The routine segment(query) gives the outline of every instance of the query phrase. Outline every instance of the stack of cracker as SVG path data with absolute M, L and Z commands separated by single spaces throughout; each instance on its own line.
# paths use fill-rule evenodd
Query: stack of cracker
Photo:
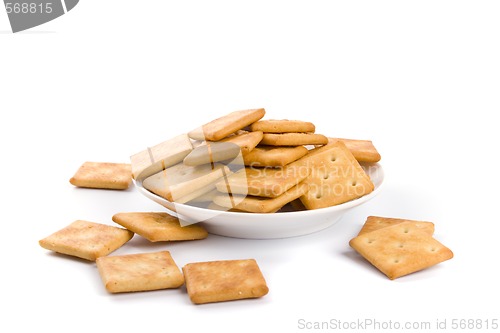
M 374 216 L 369 216 L 359 233 L 356 237 L 351 240 L 349 244 L 360 254 L 374 266 L 392 280 L 424 269 L 453 258 L 453 252 L 433 237 L 434 229 L 434 224 L 430 222 L 390 218 Z
M 258 213 L 270 213 L 277 212 L 289 203 L 301 209 L 315 209 L 333 206 L 361 197 L 373 191 L 373 184 L 358 162 L 378 162 L 380 156 L 371 141 L 330 138 L 324 135 L 315 133 L 315 124 L 299 120 L 263 120 L 265 109 L 250 109 L 229 113 L 189 132 L 184 136 L 179 136 L 131 157 L 133 174 L 136 180 L 142 181 L 144 188 L 172 202 L 193 204 L 212 209 Z M 162 147 L 172 149 L 172 154 Z

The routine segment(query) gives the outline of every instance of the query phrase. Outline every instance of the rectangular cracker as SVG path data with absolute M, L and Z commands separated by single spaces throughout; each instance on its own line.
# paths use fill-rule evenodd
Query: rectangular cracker
M 430 236 L 432 236 L 434 232 L 434 223 L 430 222 L 404 219 L 393 218 L 374 216 L 368 216 L 361 230 L 359 231 L 358 236 L 375 230 L 405 222 L 409 222 L 413 224 L 415 228 L 421 230 L 426 233 Z
M 70 178 L 70 183 L 75 186 L 87 188 L 106 189 L 124 190 L 130 186 L 132 179 L 131 168 L 131 164 L 119 163 L 95 162 L 86 162 L 81 165 L 72 178 Z
M 205 193 L 215 188 L 216 181 L 231 173 L 228 167 L 220 164 L 212 165 L 208 164 L 192 167 L 180 163 L 147 178 L 143 182 L 144 188 L 170 201 L 182 203 L 187 202 L 186 197 L 191 195 L 197 190 L 204 189 Z M 204 193 L 196 192 L 197 195 L 202 195 Z M 187 197 L 192 200 L 193 198 Z
M 351 152 L 354 156 L 359 162 L 374 163 L 381 161 L 381 156 L 373 144 L 371 140 L 362 140 L 339 138 L 329 138 L 329 142 L 334 142 L 339 140 L 343 141 L 346 146 Z
M 239 155 L 251 151 L 261 141 L 263 134 L 262 132 L 243 132 L 240 134 L 230 136 L 222 140 L 214 142 L 212 141 L 208 141 L 204 144 L 199 146 L 189 153 L 184 159 L 184 164 L 186 165 L 193 166 L 235 159 Z
M 112 220 L 116 223 L 137 234 L 147 239 L 152 242 L 167 241 L 176 241 L 197 240 L 206 238 L 208 235 L 207 231 L 201 226 L 196 224 L 185 226 L 181 226 L 178 218 L 165 213 L 157 212 L 123 212 L 113 215 Z
M 277 197 L 281 195 L 304 180 L 309 174 L 308 170 L 304 168 L 297 168 L 291 165 L 280 168 L 253 168 L 247 167 L 236 172 L 216 184 L 217 191 L 226 193 L 257 196 L 264 197 Z
M 192 303 L 199 304 L 228 301 L 251 298 L 258 298 L 266 295 L 269 290 L 264 277 L 255 259 L 246 259 L 242 260 L 230 260 L 190 263 L 185 265 L 183 269 L 187 291 Z
M 347 148 L 343 142 L 339 141 L 331 144 L 326 148 L 305 156 L 292 164 L 300 164 L 302 167 L 310 169 L 310 174 L 303 182 L 308 185 L 309 190 L 305 195 L 301 197 L 301 201 L 307 209 L 315 209 L 328 207 L 341 204 L 363 196 L 370 193 L 374 190 L 374 185 L 352 154 Z
M 287 165 L 295 161 L 304 156 L 308 153 L 308 149 L 303 146 L 287 147 L 265 146 L 257 146 L 252 151 L 243 154 L 243 159 L 246 166 L 257 167 L 279 167 Z
M 380 229 L 358 236 L 350 241 L 350 246 L 354 249 L 379 270 L 392 280 L 424 269 L 453 258 L 453 252 L 427 233 L 421 230 L 410 222 L 403 222 L 398 224 Z
M 190 138 L 197 140 L 218 141 L 232 134 L 261 119 L 265 115 L 265 111 L 262 107 L 258 109 L 252 109 L 237 111 L 235 111 L 224 116 L 216 119 L 204 125 L 189 132 L 188 134 Z
M 307 191 L 307 185 L 302 182 L 277 197 L 271 198 L 252 196 L 248 196 L 234 195 L 230 196 L 226 195 L 217 195 L 214 199 L 214 203 L 220 206 L 228 208 L 234 208 L 242 211 L 256 213 L 272 213 L 277 211 L 288 203 L 304 195 Z
M 315 133 L 315 126 L 313 123 L 304 121 L 296 120 L 286 120 L 288 119 L 281 120 L 277 120 L 272 119 L 268 120 L 261 120 L 254 123 L 250 125 L 250 131 L 261 131 L 267 133 Z
M 184 278 L 179 268 L 174 261 L 169 251 L 159 251 L 161 252 L 142 253 L 117 256 L 100 257 L 95 261 L 102 280 L 108 292 L 113 293 L 131 292 L 178 288 L 184 284 Z
M 280 134 L 270 133 L 264 133 L 263 138 L 261 141 L 261 145 L 280 146 L 288 146 L 311 145 L 326 145 L 328 142 L 328 138 L 322 134 L 308 133 L 284 133 Z
M 218 205 L 213 202 L 211 202 L 207 207 L 207 209 L 214 210 L 222 211 L 235 212 L 243 212 L 243 211 L 236 209 L 223 207 Z
M 189 153 L 193 148 L 191 141 L 187 135 L 188 134 L 182 134 L 163 142 L 131 156 L 132 172 L 134 179 L 143 179 L 160 171 L 181 162 Z
M 133 237 L 134 233 L 128 230 L 118 227 L 111 226 L 98 223 L 81 220 L 77 220 L 64 228 L 39 241 L 40 246 L 48 250 L 93 261 L 100 257 L 105 256 L 119 248 Z

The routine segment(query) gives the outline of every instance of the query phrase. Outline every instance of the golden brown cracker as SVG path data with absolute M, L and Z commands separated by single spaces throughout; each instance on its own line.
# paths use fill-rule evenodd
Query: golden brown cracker
M 228 208 L 234 208 L 242 211 L 256 213 L 272 213 L 277 211 L 288 203 L 304 195 L 307 191 L 307 186 L 302 182 L 277 197 L 271 198 L 252 196 L 248 196 L 234 195 L 230 196 L 221 194 L 214 198 L 214 203 L 220 206 Z
M 252 151 L 243 154 L 243 157 L 245 165 L 253 167 L 279 167 L 287 165 L 306 155 L 309 151 L 303 146 L 287 147 L 265 146 L 257 146 Z
M 308 170 L 304 168 L 295 168 L 292 164 L 281 168 L 255 168 L 247 167 L 232 174 L 223 180 L 219 181 L 216 185 L 217 191 L 227 193 L 257 196 L 264 197 L 278 197 L 291 188 L 297 185 L 309 175 Z
M 293 163 L 301 165 L 302 167 L 310 169 L 310 174 L 303 182 L 308 185 L 309 191 L 300 198 L 307 209 L 315 209 L 328 207 L 341 204 L 363 196 L 370 193 L 374 190 L 374 185 L 352 154 L 346 147 L 343 142 L 339 141 L 332 144 L 327 148 L 315 153 L 308 155 Z
M 214 142 L 209 140 L 205 144 L 201 145 L 196 148 L 184 158 L 184 165 L 194 166 L 211 163 L 222 161 L 232 160 L 242 153 L 250 152 L 261 141 L 263 134 L 262 132 L 244 132 L 230 136 L 222 140 Z
M 280 134 L 270 133 L 264 133 L 263 138 L 260 143 L 263 145 L 278 146 L 288 146 L 311 145 L 326 145 L 328 142 L 328 138 L 322 134 L 308 133 L 284 133 Z
M 381 156 L 374 145 L 372 141 L 368 140 L 347 139 L 343 138 L 329 138 L 329 141 L 332 142 L 339 140 L 343 141 L 346 146 L 351 152 L 356 159 L 360 162 L 373 163 L 379 162 L 381 160 Z
M 190 138 L 197 140 L 218 141 L 232 134 L 261 119 L 265 115 L 265 111 L 262 107 L 258 109 L 251 109 L 232 112 L 222 117 L 216 119 L 204 125 L 189 132 L 188 134 Z
M 163 251 L 159 252 L 143 253 L 116 256 L 101 257 L 96 260 L 97 267 L 107 291 L 111 293 L 146 291 L 163 289 L 178 288 L 184 284 L 184 278 L 179 268 L 174 261 L 169 251 Z
M 427 233 L 430 236 L 432 236 L 434 232 L 434 223 L 430 222 L 404 219 L 393 218 L 374 216 L 369 216 L 361 229 L 358 234 L 359 235 L 386 227 L 405 222 L 409 222 L 413 224 L 415 228 Z
M 39 241 L 40 246 L 48 250 L 89 260 L 94 261 L 99 257 L 105 256 L 114 251 L 130 240 L 134 234 L 130 231 L 122 228 L 81 220 L 77 220 L 64 228 Z
M 75 186 L 80 187 L 102 189 L 111 189 L 122 190 L 126 189 L 130 186 L 132 179 L 131 168 L 131 164 L 119 163 L 95 162 L 84 162 L 70 180 L 70 183 Z
M 190 298 L 193 303 L 198 304 L 227 301 L 251 298 L 258 298 L 266 295 L 269 290 L 264 277 L 257 263 L 254 259 L 245 259 L 243 260 L 230 260 L 190 263 L 185 265 L 183 269 L 187 291 Z
M 360 254 L 374 266 L 391 279 L 395 279 L 424 269 L 442 262 L 453 257 L 453 252 L 427 233 L 416 227 L 410 222 L 403 222 L 398 224 L 363 234 L 351 240 L 349 244 Z
M 281 120 L 277 120 L 271 119 L 269 120 L 261 120 L 254 123 L 250 125 L 251 131 L 261 131 L 265 133 L 315 133 L 315 126 L 313 123 L 304 121 L 296 120 L 286 120 L 288 119 Z
M 187 134 L 181 134 L 138 153 L 131 156 L 132 170 L 134 179 L 143 179 L 164 169 L 172 166 L 180 162 L 190 153 L 193 148 L 193 146 Z
M 201 225 L 193 224 L 186 226 L 181 226 L 178 218 L 165 213 L 157 212 L 124 212 L 113 215 L 112 220 L 129 230 L 147 239 L 152 242 L 167 241 L 174 241 L 197 240 L 206 238 L 208 233 Z

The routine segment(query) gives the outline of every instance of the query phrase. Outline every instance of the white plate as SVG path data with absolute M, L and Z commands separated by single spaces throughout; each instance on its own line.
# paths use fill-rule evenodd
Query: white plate
M 347 211 L 370 200 L 380 192 L 384 178 L 384 174 L 381 164 L 362 165 L 376 187 L 371 193 L 360 198 L 336 206 L 313 210 L 290 212 L 281 212 L 269 214 L 233 212 L 218 211 L 182 204 L 173 203 L 147 190 L 142 186 L 142 182 L 135 182 L 136 187 L 143 195 L 167 208 L 169 214 L 179 217 L 180 220 L 185 221 L 189 224 L 200 222 L 210 233 L 230 237 L 256 239 L 263 239 L 284 238 L 309 234 L 326 228 L 338 222 Z

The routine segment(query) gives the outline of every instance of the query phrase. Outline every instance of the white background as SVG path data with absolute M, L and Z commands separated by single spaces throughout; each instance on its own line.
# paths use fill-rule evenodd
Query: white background
M 0 9 L 0 133 L 2 186 L 1 297 L 3 309 L 0 331 L 18 332 L 33 328 L 49 332 L 119 332 L 216 331 L 220 332 L 301 331 L 299 321 L 361 320 L 429 322 L 435 327 L 436 320 L 446 320 L 450 332 L 452 319 L 500 319 L 498 257 L 499 226 L 498 209 L 498 124 L 492 116 L 500 110 L 500 2 L 491 1 L 154 1 L 83 0 L 62 18 L 22 33 L 11 34 L 6 12 Z M 225 259 L 256 258 L 271 289 L 265 298 L 195 306 L 190 302 L 185 289 L 114 295 L 106 293 L 94 263 L 50 253 L 39 246 L 37 241 L 79 218 L 112 225 L 111 216 L 119 211 L 159 211 L 163 208 L 142 196 L 133 188 L 123 192 L 76 189 L 67 182 L 83 161 L 127 162 L 132 154 L 233 110 L 266 107 L 267 118 L 293 118 L 315 122 L 318 132 L 333 136 L 372 140 L 381 153 L 386 179 L 383 191 L 372 201 L 347 213 L 339 223 L 321 232 L 296 238 L 273 240 L 240 240 L 211 235 L 204 241 L 154 245 L 137 236 L 113 254 L 169 250 L 179 266 L 190 262 Z M 391 281 L 358 256 L 347 244 L 370 214 L 433 221 L 436 225 L 435 237 L 453 250 L 455 258 L 425 271 Z

